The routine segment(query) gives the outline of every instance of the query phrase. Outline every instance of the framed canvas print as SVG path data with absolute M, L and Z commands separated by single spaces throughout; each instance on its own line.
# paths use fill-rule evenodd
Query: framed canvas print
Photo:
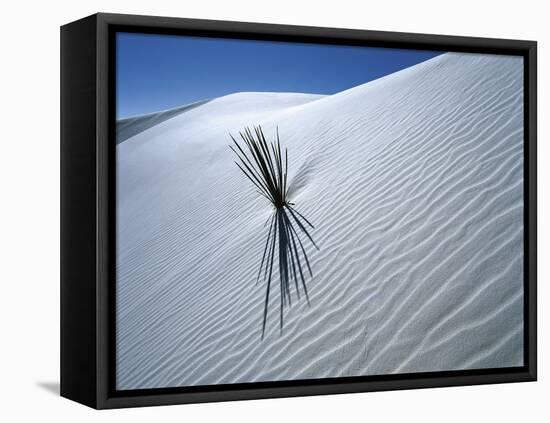
M 536 42 L 105 14 L 96 14 L 61 28 L 61 223 L 61 395 L 96 408 L 105 408 L 536 380 Z

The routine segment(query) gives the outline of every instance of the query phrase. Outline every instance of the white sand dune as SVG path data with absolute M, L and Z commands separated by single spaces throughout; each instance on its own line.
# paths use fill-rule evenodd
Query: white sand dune
M 129 138 L 152 127 L 157 125 L 180 114 L 205 104 L 209 100 L 202 100 L 171 109 L 128 118 L 118 119 L 116 127 L 116 140 L 117 144 L 124 141 Z
M 448 53 L 378 80 L 329 96 L 299 94 L 241 93 L 215 99 L 147 129 L 117 145 L 118 188 L 117 305 L 117 389 L 129 389 L 517 366 L 523 365 L 523 104 L 522 59 L 505 56 Z M 278 124 L 282 142 L 289 150 L 291 200 L 316 227 L 312 234 L 322 250 L 308 250 L 314 275 L 308 284 L 311 306 L 302 298 L 285 310 L 284 333 L 279 333 L 277 289 L 272 294 L 265 339 L 260 340 L 265 285 L 254 285 L 268 228 L 262 227 L 272 210 L 235 166 L 228 133 L 259 123 L 270 137 Z

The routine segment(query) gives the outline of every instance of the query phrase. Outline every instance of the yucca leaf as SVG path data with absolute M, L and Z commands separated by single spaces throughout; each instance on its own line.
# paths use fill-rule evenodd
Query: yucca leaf
M 315 248 L 319 249 L 306 227 L 314 228 L 313 224 L 295 208 L 295 203 L 288 200 L 288 174 L 289 158 L 288 149 L 281 146 L 278 126 L 275 141 L 268 143 L 261 126 L 255 126 L 252 131 L 248 126 L 239 133 L 243 146 L 230 134 L 231 139 L 235 147 L 229 146 L 238 159 L 235 163 L 239 169 L 253 185 L 258 193 L 270 202 L 274 210 L 273 214 L 265 221 L 263 228 L 270 222 L 257 276 L 256 283 L 262 278 L 266 284 L 262 328 L 262 340 L 265 335 L 275 259 L 275 250 L 278 250 L 277 258 L 278 266 L 280 302 L 279 325 L 281 334 L 283 330 L 284 308 L 292 306 L 292 286 L 299 301 L 302 288 L 309 306 L 310 300 L 302 265 L 303 260 L 311 278 L 313 274 L 308 256 L 300 235 L 306 236 Z

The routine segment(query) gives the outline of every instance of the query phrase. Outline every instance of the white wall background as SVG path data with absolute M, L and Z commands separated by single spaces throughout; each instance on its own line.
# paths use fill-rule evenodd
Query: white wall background
M 544 2 L 535 0 L 495 1 L 465 0 L 451 2 L 420 0 L 349 1 L 249 0 L 201 0 L 191 1 L 143 0 L 23 1 L 3 2 L 1 31 L 0 102 L 2 108 L 0 170 L 2 204 L 0 211 L 1 286 L 0 323 L 2 343 L 0 347 L 0 420 L 8 422 L 41 420 L 50 421 L 217 421 L 262 422 L 269 421 L 413 421 L 432 422 L 497 421 L 502 422 L 549 421 L 548 399 L 550 370 L 544 356 L 549 351 L 550 304 L 545 283 L 550 278 L 550 226 L 546 217 L 550 215 L 550 149 L 546 141 L 549 135 L 550 32 Z M 59 367 L 59 69 L 59 26 L 97 11 L 351 28 L 538 40 L 539 46 L 539 382 L 529 383 L 299 398 L 148 408 L 97 412 L 57 396 Z

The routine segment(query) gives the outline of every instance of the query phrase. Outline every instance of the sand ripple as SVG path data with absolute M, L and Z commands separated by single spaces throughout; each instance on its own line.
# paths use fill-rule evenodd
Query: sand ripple
M 293 94 L 241 93 L 215 99 L 149 127 L 118 145 L 117 388 L 126 389 L 497 367 L 521 366 L 523 358 L 523 79 L 521 58 L 464 54 L 446 54 L 384 78 L 331 96 Z M 278 335 L 278 295 L 274 290 L 264 341 L 260 341 L 264 286 L 254 284 L 267 229 L 262 226 L 272 210 L 255 194 L 234 164 L 227 133 L 251 124 L 262 124 L 267 135 L 278 125 L 283 143 L 289 147 L 291 198 L 316 227 L 313 234 L 322 251 L 310 251 L 314 277 L 309 284 L 311 307 L 302 298 L 287 309 L 283 336 Z

